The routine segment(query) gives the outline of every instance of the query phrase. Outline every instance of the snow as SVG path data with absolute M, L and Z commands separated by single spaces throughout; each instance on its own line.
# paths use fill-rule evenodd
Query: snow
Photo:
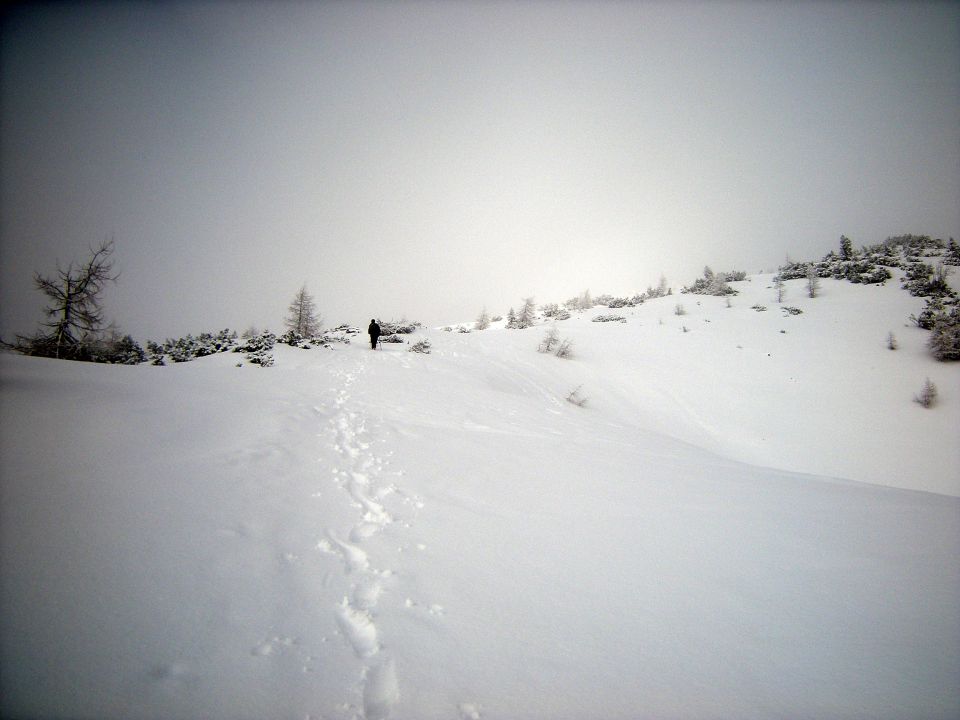
M 592 323 L 600 307 L 557 324 L 562 337 L 574 340 L 571 360 L 535 352 L 547 327 L 462 333 L 426 330 L 434 352 L 421 356 L 397 344 L 372 353 L 362 342 L 308 351 L 278 345 L 274 368 L 235 367 L 240 355 L 224 354 L 169 367 L 109 367 L 0 355 L 0 578 L 0 715 L 15 717 L 181 718 L 755 718 L 788 717 L 954 718 L 960 715 L 960 469 L 960 366 L 932 361 L 923 345 L 928 334 L 905 323 L 923 305 L 893 285 L 863 287 L 824 279 L 821 297 L 808 300 L 793 281 L 783 302 L 804 312 L 785 318 L 765 276 L 754 276 L 733 299 L 678 295 L 619 310 L 627 323 Z M 941 402 L 927 410 L 911 401 L 927 376 L 938 386 Z M 582 408 L 564 400 L 578 385 L 589 402 Z M 886 349 L 887 332 L 897 334 L 899 350 Z

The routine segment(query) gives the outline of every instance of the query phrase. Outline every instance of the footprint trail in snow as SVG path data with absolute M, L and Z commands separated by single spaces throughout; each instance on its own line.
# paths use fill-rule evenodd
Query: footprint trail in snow
M 362 697 L 362 719 L 367 720 L 386 720 L 400 697 L 400 692 L 394 660 L 382 647 L 376 622 L 375 608 L 384 589 L 384 580 L 392 575 L 392 571 L 375 569 L 368 552 L 360 546 L 393 522 L 393 518 L 380 501 L 396 489 L 393 485 L 378 487 L 377 481 L 385 462 L 371 450 L 371 440 L 366 416 L 351 409 L 350 392 L 357 373 L 341 371 L 342 385 L 335 400 L 336 413 L 329 421 L 335 438 L 334 449 L 343 457 L 340 467 L 334 470 L 334 479 L 358 512 L 356 522 L 344 538 L 328 527 L 317 544 L 318 549 L 339 557 L 351 582 L 351 592 L 333 610 L 337 626 L 361 665 L 359 686 Z M 363 372 L 362 360 L 358 372 Z

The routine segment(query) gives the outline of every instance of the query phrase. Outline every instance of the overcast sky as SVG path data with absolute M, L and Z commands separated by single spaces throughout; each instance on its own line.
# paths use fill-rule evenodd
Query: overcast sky
M 27 5 L 4 15 L 0 71 L 0 330 L 5 338 L 34 329 L 44 302 L 31 277 L 85 257 L 89 246 L 114 237 L 120 282 L 107 296 L 109 317 L 141 340 L 253 325 L 280 330 L 288 301 L 305 283 L 328 324 L 406 317 L 433 324 L 472 320 L 484 305 L 499 313 L 531 294 L 540 302 L 564 300 L 582 291 L 634 294 L 666 275 L 672 286 L 688 285 L 707 263 L 715 269 L 772 270 L 789 254 L 798 260 L 820 257 L 846 234 L 859 246 L 907 232 L 960 237 L 960 4 L 952 3 L 436 2 L 214 2 Z

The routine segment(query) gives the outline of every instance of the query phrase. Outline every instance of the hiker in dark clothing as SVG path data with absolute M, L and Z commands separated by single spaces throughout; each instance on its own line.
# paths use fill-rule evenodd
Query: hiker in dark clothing
M 376 348 L 381 331 L 380 327 L 375 320 L 376 319 L 372 319 L 368 328 L 368 332 L 370 337 L 371 349 L 376 349 Z

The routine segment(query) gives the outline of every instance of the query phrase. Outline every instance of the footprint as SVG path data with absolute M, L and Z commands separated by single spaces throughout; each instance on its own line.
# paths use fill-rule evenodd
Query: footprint
M 353 542 L 359 542 L 374 535 L 378 532 L 383 529 L 383 524 L 372 522 L 362 522 L 351 530 L 350 539 Z
M 386 720 L 389 716 L 393 707 L 399 699 L 399 686 L 396 675 L 395 664 L 391 658 L 377 665 L 367 668 L 364 674 L 363 701 L 364 716 L 365 720 Z
M 322 551 L 340 556 L 344 563 L 348 572 L 359 571 L 364 571 L 369 569 L 369 562 L 367 554 L 362 549 L 344 541 L 338 539 L 332 530 L 327 530 L 327 538 L 318 541 L 317 547 Z
M 351 606 L 346 597 L 336 609 L 336 620 L 339 627 L 348 640 L 356 655 L 362 659 L 370 658 L 378 653 L 380 648 L 377 638 L 377 630 L 368 612 Z
M 370 498 L 367 492 L 371 483 L 365 474 L 353 472 L 351 481 L 348 486 L 348 490 L 351 497 L 364 511 L 363 521 L 383 525 L 391 523 L 393 519 L 391 515 L 385 511 L 384 507 Z
M 368 610 L 375 607 L 383 591 L 383 587 L 381 583 L 374 579 L 366 579 L 358 584 L 354 590 L 353 595 L 354 602 L 357 607 L 364 610 Z

